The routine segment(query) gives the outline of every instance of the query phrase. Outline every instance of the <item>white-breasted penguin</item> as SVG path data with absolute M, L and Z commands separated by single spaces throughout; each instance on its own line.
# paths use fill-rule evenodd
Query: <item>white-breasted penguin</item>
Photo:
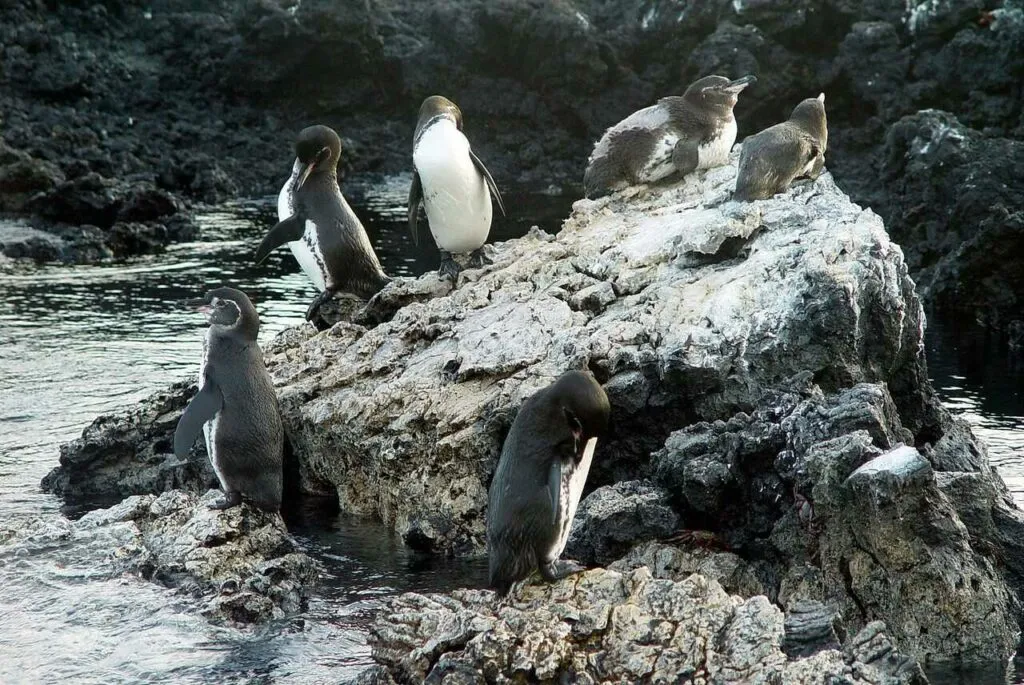
M 756 82 L 756 77 L 749 75 L 732 81 L 722 76 L 712 75 L 701 78 L 690 85 L 682 96 L 663 97 L 657 104 L 640 110 L 606 130 L 590 155 L 584 177 L 585 195 L 590 198 L 599 197 L 632 185 L 657 182 L 674 175 L 682 177 L 698 169 L 708 169 L 726 164 L 737 134 L 737 127 L 733 112 L 739 93 L 749 85 Z
M 267 511 L 278 511 L 282 500 L 283 426 L 274 387 L 264 364 L 262 352 L 257 342 L 260 318 L 246 294 L 231 288 L 222 287 L 209 291 L 203 298 L 190 302 L 206 315 L 210 326 L 206 334 L 199 376 L 199 389 L 179 419 L 174 436 L 174 452 L 179 457 L 185 457 L 201 431 L 204 435 L 209 457 L 226 497 L 210 508 L 225 509 L 238 505 L 244 499 Z
M 260 264 L 274 248 L 288 244 L 304 272 L 321 292 L 311 303 L 307 311 L 306 319 L 315 322 L 320 307 L 338 291 L 349 292 L 367 300 L 381 290 L 390 280 L 384 272 L 363 226 L 348 204 L 338 186 L 337 169 L 341 153 L 341 141 L 335 130 L 318 124 L 300 131 L 295 147 L 296 156 L 291 177 L 279 193 L 278 204 L 279 222 L 267 233 L 256 252 L 255 261 Z
M 418 244 L 417 224 L 419 204 L 423 203 L 431 232 L 440 251 L 442 260 L 439 273 L 455 282 L 461 268 L 451 255 L 471 253 L 470 266 L 479 267 L 485 263 L 483 250 L 492 222 L 492 195 L 504 215 L 505 211 L 500 193 L 490 173 L 472 150 L 462 130 L 463 120 L 461 111 L 453 102 L 441 96 L 430 96 L 421 104 L 414 136 L 413 155 L 414 172 L 408 200 L 408 222 L 414 242 Z
M 489 563 L 489 585 L 503 597 L 514 583 L 525 578 L 535 569 L 550 582 L 584 569 L 576 562 L 558 559 L 564 549 L 591 464 L 598 439 L 607 429 L 610 411 L 608 397 L 590 373 L 571 371 L 562 375 L 556 382 L 527 399 L 519 411 L 507 437 L 490 487 L 487 517 L 487 543 Z
M 767 199 L 788 189 L 795 179 L 805 177 L 816 180 L 824 167 L 824 157 L 827 147 L 827 120 L 824 105 L 824 92 L 816 98 L 808 98 L 799 103 L 787 121 L 774 125 L 744 140 L 741 148 L 734 199 L 744 201 Z

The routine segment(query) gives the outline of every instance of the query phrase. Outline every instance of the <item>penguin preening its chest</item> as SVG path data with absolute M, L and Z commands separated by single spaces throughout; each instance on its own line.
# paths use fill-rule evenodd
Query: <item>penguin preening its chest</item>
M 744 201 L 767 199 L 788 189 L 794 180 L 801 177 L 818 178 L 824 166 L 824 156 L 827 146 L 827 121 L 824 106 L 824 92 L 816 98 L 808 98 L 799 103 L 787 121 L 774 125 L 744 140 L 740 154 L 734 199 Z
M 683 95 L 663 98 L 656 104 L 638 111 L 606 130 L 591 154 L 584 177 L 586 197 L 596 198 L 632 185 L 657 182 L 674 175 L 680 178 L 696 170 L 725 165 L 738 132 L 733 112 L 740 91 L 757 80 L 752 74 L 732 81 L 721 76 L 712 75 L 697 80 L 687 88 Z
M 210 326 L 206 334 L 199 376 L 199 390 L 186 408 L 177 425 L 174 437 L 174 453 L 184 458 L 200 433 L 204 434 L 208 454 L 226 497 L 212 508 L 225 509 L 238 505 L 245 499 L 267 511 L 279 511 L 282 495 L 283 427 L 273 385 L 264 365 L 262 353 L 257 342 L 259 319 L 255 309 L 245 293 L 229 288 L 219 288 L 209 292 L 201 299 L 192 303 L 207 315 Z
M 312 302 L 307 311 L 307 320 L 316 322 L 320 307 L 337 292 L 344 291 L 368 299 L 381 290 L 389 281 L 380 264 L 363 226 L 350 207 L 338 187 L 337 168 L 341 152 L 341 142 L 336 132 L 325 126 L 311 126 L 301 132 L 296 143 L 296 158 L 291 176 L 278 196 L 279 223 L 270 230 L 257 249 L 255 261 L 261 263 L 273 249 L 287 242 L 303 271 L 321 292 Z
M 489 585 L 504 596 L 514 583 L 525 578 L 535 569 L 549 582 L 584 569 L 576 562 L 559 559 L 566 544 L 599 438 L 607 429 L 610 410 L 606 394 L 590 373 L 571 371 L 562 375 L 556 382 L 527 399 L 523 404 L 506 439 L 490 489 L 487 517 L 487 542 L 489 565 Z
M 454 103 L 441 96 L 430 96 L 421 105 L 414 139 L 413 154 L 414 171 L 408 202 L 408 221 L 414 242 L 418 244 L 417 226 L 419 204 L 424 205 L 431 232 L 441 253 L 440 275 L 455 281 L 461 268 L 451 255 L 472 253 L 470 264 L 477 267 L 484 265 L 483 247 L 488 236 L 492 220 L 492 195 L 504 215 L 503 201 L 492 176 L 472 150 L 462 130 L 462 113 Z

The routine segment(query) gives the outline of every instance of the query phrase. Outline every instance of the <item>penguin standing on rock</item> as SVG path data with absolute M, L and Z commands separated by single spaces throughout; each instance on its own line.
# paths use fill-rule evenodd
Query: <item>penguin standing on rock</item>
M 589 159 L 584 178 L 585 193 L 588 198 L 597 198 L 632 185 L 656 182 L 671 176 L 683 177 L 697 169 L 708 169 L 726 164 L 737 134 L 737 127 L 733 112 L 739 93 L 748 86 L 756 82 L 756 77 L 750 75 L 731 81 L 723 76 L 711 75 L 697 80 L 687 88 L 683 95 L 663 98 L 655 105 L 639 110 L 607 130 L 596 145 Z
M 455 282 L 461 268 L 451 255 L 471 253 L 470 266 L 478 268 L 485 264 L 483 246 L 488 236 L 492 219 L 492 195 L 503 215 L 505 211 L 500 193 L 490 173 L 472 150 L 462 130 L 462 113 L 454 103 L 441 96 L 430 96 L 421 105 L 414 138 L 413 153 L 414 172 L 408 200 L 408 221 L 414 243 L 418 244 L 418 211 L 420 203 L 424 205 L 431 232 L 441 253 L 440 275 Z
M 206 314 L 210 325 L 206 335 L 199 377 L 199 390 L 185 410 L 177 425 L 174 437 L 174 451 L 177 457 L 185 457 L 201 431 L 204 435 L 208 454 L 226 496 L 210 508 L 225 509 L 239 505 L 244 498 L 265 511 L 278 512 L 282 497 L 283 427 L 275 392 L 257 341 L 259 318 L 247 295 L 237 290 L 223 287 L 207 292 L 204 298 L 190 303 Z
M 292 175 L 280 192 L 278 200 L 279 223 L 270 230 L 257 249 L 255 261 L 261 263 L 273 249 L 287 242 L 303 271 L 321 292 L 310 304 L 306 316 L 308 321 L 317 322 L 320 307 L 339 291 L 346 291 L 368 300 L 390 281 L 383 270 L 363 226 L 346 201 L 338 186 L 337 169 L 341 153 L 341 141 L 334 129 L 319 125 L 309 127 L 300 132 L 296 145 L 296 155 Z
M 490 487 L 487 520 L 487 543 L 489 562 L 489 584 L 501 596 L 506 595 L 514 583 L 525 578 L 536 568 L 549 583 L 584 569 L 576 562 L 559 559 L 566 543 L 589 470 L 598 439 L 607 429 L 610 410 L 607 395 L 590 373 L 571 371 L 562 375 L 555 383 L 531 396 L 522 405 L 507 437 Z
M 740 155 L 734 199 L 744 201 L 767 199 L 788 189 L 795 179 L 801 177 L 818 178 L 824 166 L 824 156 L 827 146 L 827 123 L 824 105 L 824 92 L 817 97 L 805 99 L 795 108 L 787 121 L 774 125 L 744 140 Z

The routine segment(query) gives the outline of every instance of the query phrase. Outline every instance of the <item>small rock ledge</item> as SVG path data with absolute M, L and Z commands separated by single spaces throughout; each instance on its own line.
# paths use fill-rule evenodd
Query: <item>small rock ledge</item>
M 363 675 L 361 682 L 382 684 L 431 682 L 452 685 L 503 682 L 558 682 L 560 678 L 576 683 L 729 683 L 778 682 L 796 685 L 825 682 L 828 677 L 851 683 L 926 684 L 917 662 L 897 652 L 880 622 L 870 623 L 842 649 L 828 646 L 791 659 L 782 649 L 789 632 L 796 630 L 781 611 L 761 595 L 746 600 L 726 593 L 718 583 L 696 573 L 680 581 L 654 579 L 645 567 L 626 574 L 596 569 L 552 585 L 526 586 L 513 603 L 497 604 L 492 593 L 471 590 L 455 592 L 451 596 L 407 594 L 392 602 L 392 617 L 375 625 L 371 638 L 374 655 L 384 666 Z

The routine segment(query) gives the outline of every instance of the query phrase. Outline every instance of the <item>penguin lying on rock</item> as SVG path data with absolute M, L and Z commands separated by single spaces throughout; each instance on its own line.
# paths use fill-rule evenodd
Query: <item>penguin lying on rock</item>
M 545 580 L 553 581 L 584 569 L 576 562 L 558 559 L 565 547 L 590 467 L 598 439 L 607 429 L 610 410 L 608 397 L 590 373 L 571 371 L 562 375 L 556 382 L 527 399 L 517 414 L 505 443 L 490 487 L 487 517 L 487 543 L 489 563 L 489 585 L 501 596 L 506 595 L 514 583 L 525 578 L 536 568 Z
M 278 195 L 278 222 L 267 234 L 256 251 L 255 261 L 260 264 L 274 249 L 287 242 L 303 271 L 321 292 L 311 303 L 306 314 L 306 319 L 316 324 L 320 307 L 340 290 L 368 299 L 381 290 L 390 280 L 384 272 L 363 226 L 346 201 L 338 186 L 337 169 L 341 153 L 341 141 L 335 130 L 318 124 L 300 131 L 295 147 L 296 157 L 291 176 Z
M 199 390 L 186 408 L 177 425 L 174 437 L 174 454 L 180 458 L 185 457 L 201 431 L 205 437 L 207 451 L 226 497 L 210 508 L 225 509 L 239 505 L 244 498 L 265 511 L 279 511 L 282 496 L 283 426 L 273 385 L 264 365 L 263 356 L 257 341 L 259 318 L 249 298 L 239 290 L 223 287 L 208 292 L 203 298 L 190 303 L 206 314 L 210 327 L 206 334 L 199 376 Z
M 632 185 L 656 182 L 674 175 L 681 178 L 698 169 L 707 169 L 725 165 L 737 134 L 737 126 L 733 113 L 740 92 L 757 79 L 751 74 L 732 81 L 722 76 L 711 75 L 697 80 L 687 88 L 683 95 L 662 98 L 657 104 L 640 110 L 606 130 L 589 158 L 584 178 L 585 195 L 589 198 L 597 198 Z
M 420 203 L 424 205 L 430 229 L 441 254 L 440 275 L 455 282 L 461 268 L 451 255 L 471 253 L 470 265 L 477 268 L 485 265 L 483 246 L 488 236 L 492 220 L 492 195 L 503 215 L 505 211 L 500 193 L 490 173 L 472 150 L 462 130 L 462 113 L 454 103 L 441 96 L 430 96 L 422 103 L 414 137 L 413 154 L 414 172 L 408 200 L 408 221 L 414 243 L 418 244 L 417 222 Z
M 746 139 L 743 143 L 740 155 L 734 199 L 744 201 L 767 199 L 788 189 L 794 180 L 801 177 L 818 178 L 824 166 L 824 156 L 827 146 L 827 125 L 823 93 L 816 98 L 805 99 L 794 109 L 788 120 L 770 127 Z

